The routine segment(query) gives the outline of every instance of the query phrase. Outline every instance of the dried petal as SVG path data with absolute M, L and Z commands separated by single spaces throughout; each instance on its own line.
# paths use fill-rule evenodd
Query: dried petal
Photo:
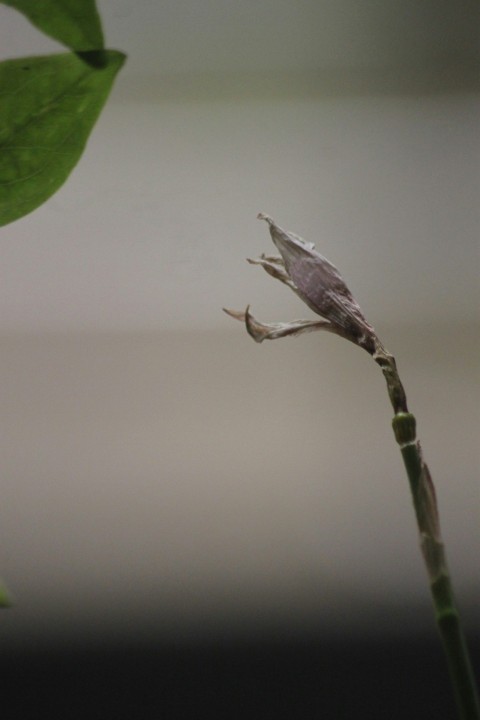
M 284 268 L 285 267 L 282 258 L 270 257 L 263 255 L 259 259 L 254 259 L 246 258 L 250 264 L 261 265 L 269 275 L 289 286 L 290 288 L 296 292 L 296 287 L 289 277 Z
M 304 333 L 319 330 L 335 331 L 327 320 L 313 321 L 297 320 L 284 323 L 275 323 L 265 324 L 258 321 L 249 311 L 249 307 L 244 311 L 237 311 L 224 308 L 224 312 L 236 319 L 245 322 L 247 330 L 253 339 L 259 343 L 266 339 L 272 340 L 291 335 L 294 336 Z

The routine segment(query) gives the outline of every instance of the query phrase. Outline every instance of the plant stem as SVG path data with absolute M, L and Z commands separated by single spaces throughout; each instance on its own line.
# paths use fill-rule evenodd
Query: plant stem
M 11 606 L 12 602 L 9 594 L 8 591 L 2 581 L 0 579 L 0 608 L 7 608 Z
M 477 690 L 469 654 L 453 594 L 453 590 L 440 531 L 440 524 L 434 487 L 428 468 L 423 459 L 420 445 L 416 437 L 416 419 L 408 410 L 405 392 L 399 377 L 394 357 L 384 349 L 381 343 L 377 342 L 373 357 L 380 366 L 385 377 L 389 396 L 395 413 L 392 423 L 396 440 L 400 447 L 410 485 L 420 538 L 420 544 L 429 577 L 436 621 L 447 658 L 449 672 L 461 720 L 480 720 L 480 707 Z

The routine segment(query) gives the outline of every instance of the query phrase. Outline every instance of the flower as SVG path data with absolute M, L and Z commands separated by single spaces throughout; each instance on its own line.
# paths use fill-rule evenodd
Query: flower
M 257 342 L 319 330 L 327 330 L 353 342 L 373 355 L 379 343 L 374 330 L 366 320 L 357 302 L 349 290 L 336 267 L 315 250 L 314 245 L 305 241 L 298 236 L 281 228 L 267 215 L 259 212 L 258 219 L 264 220 L 268 223 L 272 239 L 282 257 L 261 255 L 257 260 L 248 259 L 249 263 L 262 266 L 267 273 L 290 287 L 323 320 L 311 321 L 297 320 L 284 323 L 264 324 L 255 319 L 247 307 L 245 312 L 224 309 L 226 313 L 238 320 L 244 321 L 248 332 Z

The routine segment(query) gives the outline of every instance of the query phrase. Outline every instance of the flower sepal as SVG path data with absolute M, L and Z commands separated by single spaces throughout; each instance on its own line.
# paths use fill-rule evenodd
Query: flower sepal
M 250 312 L 248 305 L 245 311 L 239 311 L 223 308 L 225 313 L 234 318 L 245 323 L 247 331 L 254 340 L 259 343 L 267 339 L 272 340 L 289 336 L 296 336 L 305 333 L 320 330 L 325 330 L 335 332 L 335 330 L 327 320 L 318 320 L 314 321 L 302 320 L 295 320 L 288 322 L 282 322 L 265 324 L 258 321 Z

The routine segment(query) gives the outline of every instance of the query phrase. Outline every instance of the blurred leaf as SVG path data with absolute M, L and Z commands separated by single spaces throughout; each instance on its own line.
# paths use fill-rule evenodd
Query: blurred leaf
M 77 52 L 84 52 L 104 49 L 103 35 L 100 18 L 95 5 L 95 0 L 0 0 L 5 4 L 14 8 L 26 15 L 33 24 L 46 34 Z
M 0 608 L 8 608 L 12 606 L 12 600 L 6 588 L 0 580 Z
M 0 63 L 0 225 L 4 225 L 28 214 L 48 199 L 64 182 L 82 154 L 88 137 L 107 98 L 116 75 L 125 60 L 125 55 L 116 51 L 106 51 L 107 66 L 102 69 L 92 69 L 72 53 L 49 56 L 24 58 Z

